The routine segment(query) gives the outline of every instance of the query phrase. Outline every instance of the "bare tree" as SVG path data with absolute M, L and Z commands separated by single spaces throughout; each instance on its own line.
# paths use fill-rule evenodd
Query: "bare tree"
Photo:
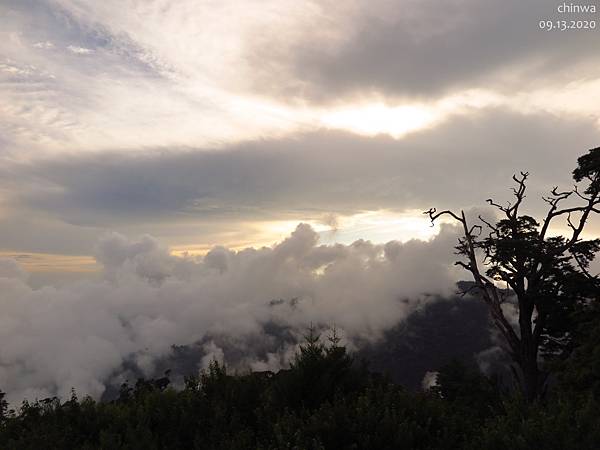
M 584 308 L 599 291 L 598 276 L 589 272 L 589 264 L 600 249 L 600 239 L 584 240 L 580 237 L 591 215 L 600 213 L 600 146 L 578 159 L 578 166 L 573 173 L 575 184 L 570 191 L 559 191 L 557 186 L 543 199 L 548 205 L 547 212 L 541 223 L 531 216 L 519 214 L 526 195 L 526 184 L 529 174 L 524 172 L 514 176 L 513 201 L 503 205 L 488 198 L 488 203 L 499 210 L 502 218 L 494 224 L 480 216 L 478 224 L 470 225 L 463 210 L 458 214 L 448 210 L 438 212 L 435 207 L 425 212 L 433 223 L 442 216 L 449 216 L 462 225 L 462 235 L 456 248 L 463 259 L 455 263 L 471 273 L 474 283 L 472 287 L 488 305 L 493 323 L 500 333 L 513 363 L 513 372 L 519 381 L 528 402 L 543 396 L 548 375 L 540 361 L 541 355 L 566 357 L 571 350 L 571 330 L 569 324 L 571 313 L 578 308 Z M 548 236 L 554 220 L 564 218 L 570 230 L 568 236 Z M 512 301 L 518 309 L 518 326 L 512 326 L 502 305 Z M 582 192 L 582 182 L 588 184 Z M 575 204 L 564 206 L 567 200 Z

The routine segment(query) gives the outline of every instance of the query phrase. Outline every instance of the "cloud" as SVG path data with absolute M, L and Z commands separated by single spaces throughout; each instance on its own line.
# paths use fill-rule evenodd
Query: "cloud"
M 246 357 L 235 357 L 249 368 L 279 367 L 294 351 L 289 346 L 260 358 L 253 348 L 266 339 L 265 326 L 285 327 L 300 335 L 310 323 L 334 324 L 342 330 L 348 341 L 375 340 L 433 296 L 451 293 L 458 274 L 451 264 L 456 229 L 445 227 L 432 242 L 415 241 L 377 245 L 359 240 L 351 245 L 324 246 L 317 243 L 317 235 L 308 225 L 300 224 L 290 236 L 272 248 L 250 248 L 235 252 L 218 246 L 201 260 L 174 257 L 149 235 L 131 241 L 115 233 L 104 236 L 96 245 L 97 257 L 105 268 L 104 280 L 70 283 L 60 287 L 29 288 L 15 271 L 14 262 L 1 261 L 0 279 L 2 316 L 0 320 L 0 385 L 12 401 L 57 394 L 66 397 L 73 386 L 81 393 L 100 397 L 108 385 L 122 380 L 126 373 L 125 364 L 147 374 L 152 374 L 158 362 L 172 355 L 174 345 L 185 346 L 202 343 L 201 356 L 229 360 L 241 347 Z
M 69 151 L 96 150 L 124 146 L 141 149 L 156 142 L 168 145 L 202 145 L 240 140 L 245 138 L 276 134 L 297 127 L 296 118 L 270 102 L 247 93 L 242 95 L 228 83 L 233 67 L 241 63 L 223 55 L 229 54 L 227 42 L 243 40 L 233 20 L 247 22 L 249 6 L 237 9 L 235 17 L 228 11 L 233 5 L 224 5 L 223 11 L 214 4 L 206 5 L 196 2 L 178 2 L 164 8 L 156 2 L 140 5 L 129 2 L 107 2 L 102 5 L 92 2 L 10 0 L 0 5 L 0 64 L 10 60 L 13 67 L 32 67 L 36 74 L 49 74 L 53 78 L 42 83 L 29 77 L 11 77 L 9 84 L 0 70 L 0 110 L 2 131 L 7 141 L 0 150 L 24 159 Z M 253 18 L 260 17 L 260 4 L 255 4 Z M 42 51 L 48 42 L 53 44 L 52 51 Z
M 88 48 L 71 45 L 70 45 L 66 48 L 71 52 L 80 55 L 88 55 L 94 52 L 94 50 Z
M 53 43 L 49 41 L 40 41 L 42 42 L 37 42 L 33 44 L 33 47 L 41 49 L 51 49 L 55 47 Z
M 373 244 L 361 239 L 350 245 L 320 246 L 314 229 L 304 224 L 276 247 L 242 250 L 215 246 L 202 260 L 172 256 L 162 242 L 148 235 L 133 239 L 107 232 L 94 247 L 92 237 L 111 228 L 132 236 L 146 231 L 185 245 L 195 237 L 236 236 L 251 242 L 249 227 L 261 221 L 311 219 L 314 223 L 343 224 L 345 217 L 383 209 L 399 212 L 437 207 L 468 208 L 491 196 L 503 201 L 513 171 L 531 170 L 528 205 L 535 214 L 542 210 L 535 198 L 556 184 L 568 186 L 576 157 L 598 144 L 598 115 L 593 102 L 599 79 L 595 32 L 542 33 L 536 22 L 555 16 L 554 6 L 542 0 L 496 2 L 492 0 L 310 1 L 199 2 L 192 0 L 171 1 L 7 0 L 0 4 L 0 247 L 10 250 L 84 255 L 94 250 L 105 278 L 32 289 L 14 262 L 1 259 L 0 386 L 16 398 L 68 393 L 71 386 L 97 396 L 123 375 L 124 362 L 148 374 L 178 346 L 199 343 L 203 357 L 228 359 L 235 348 L 249 352 L 248 367 L 281 367 L 293 352 L 293 345 L 277 351 L 252 352 L 251 346 L 269 339 L 265 327 L 299 331 L 311 321 L 338 323 L 353 341 L 374 339 L 432 295 L 448 292 L 457 276 L 449 267 L 454 237 L 447 227 L 431 242 Z M 405 121 L 397 129 L 412 131 L 399 141 L 376 132 L 389 132 L 395 120 Z M 325 130 L 329 118 L 352 132 Z M 403 104 L 407 98 L 421 100 L 422 105 Z M 368 108 L 374 97 L 383 107 Z
M 27 275 L 19 265 L 15 259 L 9 258 L 0 258 L 0 278 L 17 279 L 22 280 L 26 279 Z
M 317 31 L 274 41 L 267 38 L 250 43 L 247 57 L 254 62 L 258 74 L 254 87 L 288 99 L 297 99 L 321 102 L 339 102 L 341 98 L 378 95 L 389 102 L 394 98 L 432 98 L 468 88 L 482 88 L 512 92 L 526 91 L 550 84 L 562 87 L 566 78 L 573 82 L 573 72 L 580 79 L 598 78 L 598 56 L 595 50 L 596 34 L 587 30 L 575 30 L 571 33 L 540 31 L 539 21 L 546 20 L 594 19 L 594 15 L 558 14 L 557 5 L 543 0 L 528 1 L 456 0 L 441 3 L 434 0 L 412 0 L 392 1 L 351 1 L 347 5 L 320 9 L 327 20 L 327 33 Z
M 600 89 L 593 32 L 545 33 L 538 30 L 537 22 L 556 11 L 541 0 L 525 3 L 466 0 L 445 2 L 401 0 L 335 2 L 329 1 L 248 1 L 198 2 L 193 0 L 136 2 L 132 1 L 8 0 L 0 5 L 0 62 L 13 72 L 0 71 L 0 151 L 16 159 L 35 159 L 57 154 L 102 151 L 144 151 L 151 147 L 218 147 L 249 140 L 279 138 L 325 126 L 369 134 L 381 131 L 396 136 L 439 124 L 458 111 L 469 114 L 473 108 L 508 105 L 522 111 L 545 110 L 555 113 L 599 116 L 593 100 Z
M 428 209 L 431 205 L 456 208 L 466 208 L 483 203 L 488 197 L 503 198 L 515 171 L 528 170 L 532 173 L 529 189 L 532 209 L 544 206 L 535 199 L 556 185 L 569 186 L 577 157 L 596 145 L 600 136 L 592 120 L 561 118 L 546 114 L 518 114 L 502 108 L 470 116 L 457 116 L 435 129 L 413 134 L 400 141 L 384 136 L 367 138 L 348 133 L 321 130 L 287 138 L 253 141 L 218 149 L 148 151 L 143 155 L 120 152 L 41 160 L 31 164 L 11 164 L 3 168 L 3 184 L 16 203 L 49 213 L 69 223 L 100 226 L 157 221 L 197 220 L 202 222 L 269 220 L 279 217 L 306 218 L 310 215 L 324 221 L 333 214 L 353 214 L 368 210 L 389 209 L 397 211 Z
M 124 268 L 126 273 L 134 273 L 141 278 L 160 283 L 172 273 L 177 260 L 170 256 L 168 249 L 162 248 L 156 240 L 148 235 L 142 236 L 140 240 L 132 242 L 118 233 L 111 233 L 100 239 L 95 251 L 96 259 L 104 268 L 106 277 L 114 280 Z
M 425 373 L 425 374 L 422 381 L 422 389 L 425 391 L 431 390 L 433 387 L 438 386 L 438 380 L 437 380 L 439 373 L 434 371 L 429 371 Z

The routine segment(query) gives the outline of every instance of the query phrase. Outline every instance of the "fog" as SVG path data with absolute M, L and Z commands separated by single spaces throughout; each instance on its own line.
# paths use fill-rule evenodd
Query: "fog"
M 312 323 L 319 327 L 336 326 L 351 350 L 366 342 L 376 342 L 388 330 L 433 298 L 453 294 L 459 274 L 452 264 L 457 229 L 445 224 L 432 241 L 389 242 L 382 245 L 360 240 L 348 245 L 318 245 L 318 235 L 309 225 L 300 224 L 291 235 L 274 247 L 236 251 L 216 246 L 203 258 L 172 256 L 167 248 L 148 235 L 130 239 L 116 233 L 109 233 L 100 238 L 95 247 L 96 260 L 103 266 L 102 279 L 73 282 L 61 287 L 32 288 L 27 283 L 26 275 L 13 260 L 5 259 L 0 262 L 1 315 L 0 320 L 0 384 L 11 402 L 57 395 L 66 398 L 73 387 L 79 393 L 99 398 L 111 385 L 116 386 L 135 373 L 153 377 L 160 361 L 173 357 L 174 346 L 193 346 L 200 356 L 193 370 L 200 370 L 213 359 L 224 360 L 239 370 L 275 370 L 286 365 L 296 350 L 295 343 Z M 283 329 L 290 338 L 277 343 L 273 333 L 265 333 L 266 327 Z

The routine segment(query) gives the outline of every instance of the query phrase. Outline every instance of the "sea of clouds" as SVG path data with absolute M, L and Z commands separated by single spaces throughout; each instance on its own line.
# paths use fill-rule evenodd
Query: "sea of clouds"
M 96 258 L 103 268 L 102 279 L 73 282 L 61 287 L 32 288 L 27 282 L 26 273 L 11 259 L 0 260 L 0 387 L 12 402 L 51 396 L 68 397 L 73 387 L 78 393 L 100 398 L 108 387 L 120 384 L 133 368 L 144 376 L 152 376 L 157 369 L 157 363 L 172 356 L 175 346 L 199 346 L 201 355 L 195 370 L 201 370 L 211 359 L 228 360 L 227 351 L 236 350 L 236 364 L 249 370 L 276 370 L 288 363 L 295 350 L 294 339 L 283 345 L 270 345 L 271 351 L 255 352 L 250 348 L 253 342 L 264 342 L 266 326 L 275 326 L 301 338 L 311 324 L 337 326 L 350 348 L 380 339 L 381 335 L 435 296 L 451 295 L 460 276 L 453 264 L 456 229 L 446 224 L 432 241 L 413 240 L 403 243 L 392 241 L 382 245 L 360 240 L 348 245 L 320 245 L 318 235 L 309 225 L 300 224 L 290 236 L 272 247 L 236 251 L 216 246 L 204 257 L 177 257 L 149 235 L 130 240 L 116 232 L 103 236 L 96 245 Z

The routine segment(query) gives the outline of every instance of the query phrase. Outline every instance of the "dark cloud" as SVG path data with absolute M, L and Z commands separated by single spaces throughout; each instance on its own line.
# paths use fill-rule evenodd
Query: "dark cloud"
M 5 209 L 0 217 L 0 248 L 22 252 L 36 252 L 69 255 L 75 255 L 90 254 L 92 250 L 91 242 L 102 232 L 102 228 L 90 227 L 81 227 L 66 223 L 59 217 L 53 217 L 44 211 L 32 211 L 26 208 Z
M 4 184 L 15 203 L 48 212 L 70 223 L 99 226 L 163 221 L 182 222 L 192 218 L 208 221 L 276 219 L 333 213 L 346 214 L 383 208 L 396 210 L 425 209 L 430 206 L 467 207 L 480 204 L 490 196 L 507 197 L 511 174 L 519 170 L 531 171 L 530 198 L 558 184 L 571 185 L 570 174 L 576 163 L 576 158 L 598 143 L 599 134 L 591 120 L 571 120 L 545 115 L 521 115 L 502 110 L 494 110 L 473 115 L 459 116 L 436 128 L 411 135 L 400 141 L 383 136 L 372 138 L 360 137 L 349 133 L 321 131 L 288 138 L 250 142 L 219 150 L 151 152 L 140 155 L 117 153 L 60 158 L 4 168 Z
M 382 94 L 387 101 L 394 97 L 428 97 L 441 95 L 455 89 L 492 88 L 525 90 L 552 82 L 561 83 L 561 76 L 568 74 L 569 81 L 573 81 L 573 71 L 576 66 L 578 77 L 598 76 L 598 33 L 594 30 L 577 30 L 546 32 L 539 29 L 539 20 L 599 19 L 599 14 L 559 14 L 556 7 L 563 2 L 507 0 L 455 0 L 442 2 L 434 0 L 379 1 L 360 1 L 359 13 L 351 19 L 334 7 L 323 14 L 330 14 L 330 26 L 341 34 L 339 44 L 332 44 L 327 35 L 318 32 L 306 33 L 296 40 L 275 42 L 268 38 L 257 45 L 250 45 L 247 59 L 256 65 L 257 80 L 254 87 L 259 90 L 266 89 L 284 98 L 300 98 L 315 101 L 336 101 L 348 95 Z

